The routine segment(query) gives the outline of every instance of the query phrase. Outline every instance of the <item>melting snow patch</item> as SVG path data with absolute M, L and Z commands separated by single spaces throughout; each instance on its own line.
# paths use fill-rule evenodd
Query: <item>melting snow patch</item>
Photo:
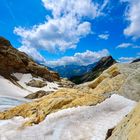
M 11 108 L 12 107 L 16 106 L 22 103 L 24 103 L 27 101 L 23 98 L 26 96 L 32 93 L 36 92 L 40 90 L 49 91 L 56 91 L 58 88 L 58 84 L 51 82 L 46 81 L 47 85 L 42 88 L 31 87 L 26 85 L 29 81 L 33 79 L 38 80 L 44 80 L 40 77 L 36 78 L 34 77 L 30 74 L 15 73 L 11 74 L 16 77 L 19 81 L 18 80 L 18 84 L 22 86 L 20 87 L 18 86 L 12 83 L 12 82 L 0 75 L 0 111 Z M 21 88 L 22 87 L 24 88 Z
M 14 97 L 23 97 L 29 94 L 29 92 L 13 84 L 13 83 L 1 76 L 0 77 L 0 95 Z
M 45 86 L 41 88 L 31 87 L 26 85 L 26 83 L 27 83 L 32 80 L 34 79 L 35 80 L 39 80 L 43 81 L 44 80 L 40 77 L 37 78 L 32 76 L 31 74 L 27 74 L 17 73 L 12 74 L 19 80 L 18 83 L 23 87 L 29 91 L 32 92 L 36 92 L 40 90 L 49 91 L 56 91 L 54 90 L 58 89 L 58 84 L 51 82 L 46 81 L 47 86 Z
M 95 106 L 87 106 L 68 109 L 62 110 L 58 112 L 48 115 L 44 121 L 37 125 L 30 127 L 28 127 L 22 130 L 15 130 L 22 124 L 20 123 L 24 121 L 25 120 L 19 121 L 19 117 L 18 120 L 14 119 L 14 124 L 12 120 L 2 121 L 0 123 L 0 130 L 1 140 L 25 140 L 23 139 L 32 140 L 103 140 L 105 139 L 107 130 L 113 127 L 119 122 L 120 122 L 122 118 L 132 110 L 136 104 L 135 102 L 118 95 L 113 94 L 109 99 L 107 99 L 103 102 L 102 103 Z M 15 129 L 10 129 L 8 128 L 13 128 Z M 9 123 L 5 123 L 3 122 L 8 122 Z
M 8 97 L 4 96 L 0 96 L 0 111 L 3 111 L 8 109 L 12 107 L 14 107 L 21 104 L 29 102 L 31 100 L 20 98 L 14 98 L 10 97 L 6 96 Z

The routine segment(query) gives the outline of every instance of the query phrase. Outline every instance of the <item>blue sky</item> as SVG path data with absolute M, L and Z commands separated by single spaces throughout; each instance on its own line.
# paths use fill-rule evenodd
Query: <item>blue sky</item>
M 102 57 L 109 54 L 119 61 L 123 62 L 127 62 L 132 60 L 140 56 L 140 1 L 138 0 L 68 0 L 26 0 L 22 1 L 16 0 L 1 0 L 0 11 L 0 35 L 5 37 L 10 40 L 14 47 L 18 48 L 20 51 L 24 51 L 31 56 L 36 60 L 47 65 L 51 66 L 71 64 L 87 65 L 88 64 L 93 63 Z

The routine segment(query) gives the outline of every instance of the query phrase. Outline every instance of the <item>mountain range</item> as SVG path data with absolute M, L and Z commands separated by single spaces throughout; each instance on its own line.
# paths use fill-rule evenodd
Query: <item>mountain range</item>
M 61 77 L 65 78 L 69 78 L 68 79 L 74 76 L 78 76 L 88 72 L 92 70 L 92 68 L 97 64 L 95 63 L 85 66 L 73 65 L 59 66 L 53 68 L 53 70 L 59 73 Z
M 59 73 L 59 75 L 63 78 L 67 78 L 71 81 L 77 84 L 79 84 L 89 81 L 93 80 L 101 74 L 104 70 L 108 68 L 112 65 L 118 62 L 115 61 L 117 60 L 114 60 L 112 56 L 108 56 L 104 57 L 100 59 L 96 62 L 95 62 L 92 64 L 86 65 L 88 66 L 72 65 L 58 66 L 53 68 L 49 68 L 47 69 L 53 70 Z

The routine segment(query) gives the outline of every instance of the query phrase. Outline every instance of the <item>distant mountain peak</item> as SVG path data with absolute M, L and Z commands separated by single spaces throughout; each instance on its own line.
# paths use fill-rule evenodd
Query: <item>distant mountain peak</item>
M 96 78 L 105 70 L 114 64 L 117 63 L 115 59 L 111 56 L 104 56 L 106 57 L 102 57 L 97 63 L 96 61 L 96 64 L 91 71 L 88 72 L 82 75 L 78 76 L 72 77 L 70 80 L 75 83 L 78 84 L 85 82 L 94 80 Z
M 140 58 L 136 58 L 138 59 L 133 60 L 131 63 L 140 62 Z

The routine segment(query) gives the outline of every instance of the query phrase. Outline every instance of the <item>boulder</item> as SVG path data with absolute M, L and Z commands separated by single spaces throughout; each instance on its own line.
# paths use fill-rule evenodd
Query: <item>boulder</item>
M 41 88 L 48 85 L 47 84 L 45 81 L 37 80 L 34 79 L 25 84 L 28 86 L 34 87 Z
M 72 82 L 66 78 L 62 78 L 60 82 L 56 82 L 58 83 L 59 87 L 70 88 L 74 87 L 75 85 L 76 84 Z

